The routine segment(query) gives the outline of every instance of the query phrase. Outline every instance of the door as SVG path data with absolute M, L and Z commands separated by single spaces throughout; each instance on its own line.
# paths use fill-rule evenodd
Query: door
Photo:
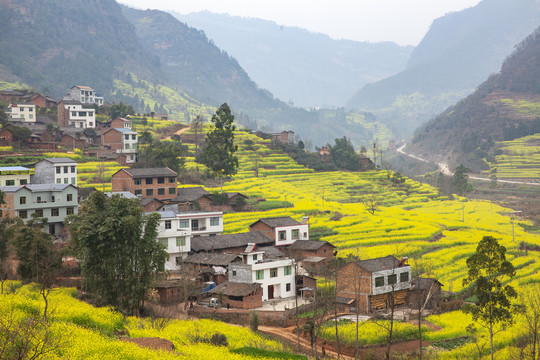
M 268 298 L 269 300 L 274 299 L 274 285 L 269 285 L 268 288 Z

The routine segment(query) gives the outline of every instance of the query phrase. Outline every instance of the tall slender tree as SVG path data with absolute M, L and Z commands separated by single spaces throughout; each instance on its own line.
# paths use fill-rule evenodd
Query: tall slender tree
M 498 243 L 494 237 L 490 236 L 484 236 L 477 247 L 475 253 L 467 259 L 468 275 L 463 281 L 464 285 L 472 284 L 472 294 L 476 296 L 477 300 L 475 304 L 465 307 L 464 311 L 470 313 L 475 321 L 488 329 L 490 337 L 491 359 L 493 360 L 494 354 L 493 338 L 495 333 L 495 326 L 498 324 L 511 324 L 513 321 L 513 307 L 510 301 L 518 296 L 515 290 L 511 285 L 503 285 L 502 279 L 505 277 L 512 277 L 516 274 L 514 267 L 510 261 L 506 260 L 506 248 Z
M 213 174 L 221 179 L 224 177 L 236 174 L 239 165 L 237 156 L 235 154 L 238 148 L 234 143 L 234 132 L 236 128 L 234 124 L 234 118 L 228 105 L 225 103 L 220 106 L 211 120 L 213 124 L 211 130 L 207 133 L 204 146 L 197 160 L 206 166 Z

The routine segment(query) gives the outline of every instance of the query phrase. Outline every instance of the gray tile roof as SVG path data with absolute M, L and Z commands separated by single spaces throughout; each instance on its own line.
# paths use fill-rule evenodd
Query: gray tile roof
M 247 283 L 229 282 L 227 281 L 217 286 L 209 291 L 207 292 L 213 294 L 222 294 L 226 296 L 247 296 L 255 292 L 261 288 L 261 285 L 258 283 Z
M 62 191 L 66 188 L 70 186 L 77 188 L 73 185 L 69 184 L 27 184 L 29 185 L 7 186 L 0 187 L 0 191 L 7 192 L 15 192 L 24 187 L 33 192 L 44 191 Z
M 119 195 L 122 197 L 130 199 L 134 198 L 138 198 L 137 196 L 128 191 L 121 191 L 119 192 L 105 192 L 105 195 L 109 197 L 111 197 L 114 195 Z
M 184 263 L 189 263 L 209 265 L 216 266 L 228 266 L 232 262 L 236 260 L 241 260 L 241 256 L 234 254 L 222 254 L 220 253 L 216 254 L 200 253 L 190 255 L 183 260 Z
M 257 222 L 261 222 L 267 225 L 272 228 L 283 226 L 300 225 L 300 223 L 289 216 L 285 216 L 287 217 L 280 217 L 262 218 L 251 224 L 250 227 L 257 223 Z
M 293 243 L 293 244 L 289 246 L 289 249 L 294 250 L 317 250 L 326 244 L 330 245 L 330 246 L 335 248 L 335 246 L 330 243 L 326 241 L 308 240 L 298 240 Z
M 76 163 L 76 161 L 72 159 L 68 158 L 46 158 L 41 161 L 47 161 L 54 164 L 72 163 Z
M 274 240 L 268 237 L 261 232 L 255 231 L 251 232 L 223 235 L 195 237 L 191 239 L 191 247 L 192 251 L 196 252 L 218 250 L 247 246 L 249 243 L 262 244 L 267 244 L 269 245 L 274 244 Z
M 133 178 L 158 177 L 156 176 L 177 176 L 177 173 L 167 167 L 161 167 L 157 168 L 130 168 L 122 169 L 132 175 Z
M 138 133 L 128 128 L 112 128 L 109 130 L 115 130 L 121 133 L 126 134 L 136 134 Z M 108 129 L 107 131 L 109 131 Z
M 373 272 L 385 270 L 390 270 L 399 268 L 400 261 L 393 256 L 389 255 L 389 256 L 378 258 L 366 260 L 362 260 L 355 262 L 362 268 L 369 272 Z M 405 265 L 408 266 L 410 265 Z
M 444 285 L 434 278 L 415 278 L 412 282 L 413 287 L 416 289 L 425 290 L 429 289 L 432 285 L 434 283 L 435 283 L 439 286 L 443 286 Z
M 187 188 L 179 188 L 176 197 L 172 199 L 172 201 L 179 202 L 192 202 L 197 200 L 203 196 L 211 194 L 203 188 L 201 187 L 189 187 Z

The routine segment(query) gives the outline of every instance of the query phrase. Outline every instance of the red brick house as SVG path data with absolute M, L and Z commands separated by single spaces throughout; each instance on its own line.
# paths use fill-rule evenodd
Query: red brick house
M 321 257 L 325 259 L 325 263 L 334 256 L 334 252 L 335 246 L 330 243 L 326 241 L 306 240 L 300 240 L 295 242 L 286 249 L 289 255 L 299 260 L 310 257 L 315 256 Z
M 33 93 L 35 94 L 28 94 L 21 97 L 24 101 L 28 101 L 36 106 L 43 108 L 49 108 L 54 106 L 58 104 L 57 100 L 49 96 L 44 96 L 38 93 Z
M 0 146 L 7 146 L 13 144 L 13 134 L 9 128 L 10 127 L 5 127 L 1 129 L 0 130 Z
M 406 262 L 406 260 L 399 260 L 392 256 L 366 260 L 354 261 L 350 262 L 337 270 L 336 285 L 336 296 L 342 303 L 353 304 L 363 313 L 370 313 L 376 310 L 387 309 L 390 301 L 393 297 L 394 304 L 400 305 L 405 303 L 411 283 L 411 267 Z
M 284 144 L 293 145 L 294 143 L 294 132 L 292 131 L 283 131 L 279 133 L 272 133 L 271 136 L 271 140 L 273 141 L 277 141 Z
M 177 194 L 177 173 L 166 166 L 161 168 L 134 168 L 122 169 L 113 174 L 111 179 L 112 185 L 112 192 L 128 191 L 142 198 L 151 197 L 162 200 L 174 198 Z
M 223 306 L 229 305 L 233 308 L 250 309 L 258 308 L 262 306 L 262 288 L 260 283 L 248 283 L 230 282 L 226 282 L 221 284 L 210 290 L 209 293 L 215 296 L 223 296 Z
M 236 205 L 240 203 L 238 199 L 240 198 L 247 199 L 247 196 L 237 192 L 231 193 L 226 193 L 227 199 L 225 203 L 217 204 L 213 199 L 212 194 L 201 187 L 189 187 L 187 188 L 180 188 L 177 192 L 177 196 L 170 201 L 178 204 L 178 209 L 181 211 L 202 210 L 207 211 L 232 211 L 236 209 Z

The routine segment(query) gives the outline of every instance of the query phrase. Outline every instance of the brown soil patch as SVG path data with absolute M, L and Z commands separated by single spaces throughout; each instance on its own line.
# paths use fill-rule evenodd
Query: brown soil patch
M 149 348 L 155 350 L 159 350 L 174 351 L 174 346 L 172 342 L 168 340 L 160 338 L 121 338 L 122 341 L 129 342 L 133 343 L 139 346 Z

